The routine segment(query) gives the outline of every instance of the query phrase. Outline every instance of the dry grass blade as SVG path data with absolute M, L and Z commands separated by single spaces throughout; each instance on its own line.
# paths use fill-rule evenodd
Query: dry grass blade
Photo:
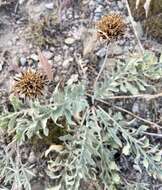
M 39 49 L 38 52 L 39 62 L 43 71 L 45 75 L 47 75 L 48 80 L 51 81 L 53 80 L 53 74 L 52 67 L 48 62 L 48 60 Z
M 146 0 L 144 6 L 146 17 L 148 17 L 149 7 L 150 9 L 151 0 Z M 140 4 L 141 0 L 136 0 L 136 9 L 138 9 Z
M 126 8 L 127 6 L 128 13 L 132 26 L 132 27 L 134 31 L 135 36 L 137 40 L 139 47 L 139 51 L 142 55 L 142 57 L 144 53 L 144 49 L 142 45 L 137 32 L 134 24 L 134 19 L 133 19 L 131 11 L 129 5 L 128 0 L 125 0 Z
M 136 0 L 136 9 L 138 9 L 140 2 L 140 0 Z
M 147 18 L 148 14 L 150 6 L 151 0 L 146 0 L 145 5 L 144 3 L 144 7 L 146 16 Z

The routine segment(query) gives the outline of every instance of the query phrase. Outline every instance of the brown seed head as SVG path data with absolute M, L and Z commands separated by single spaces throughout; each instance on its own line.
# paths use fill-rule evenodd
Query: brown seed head
M 25 96 L 26 97 L 30 98 L 30 99 L 39 97 L 40 96 L 44 94 L 42 92 L 47 82 L 46 77 L 47 76 L 43 75 L 37 71 L 34 71 L 30 69 L 21 74 L 21 76 L 15 79 L 16 82 L 13 89 L 14 92 Z
M 103 38 L 104 39 L 114 40 L 114 39 L 116 40 L 123 34 L 125 26 L 125 22 L 124 24 L 122 17 L 119 14 L 113 13 L 106 16 L 103 16 L 99 22 L 98 20 L 97 26 L 98 32 L 98 36 Z

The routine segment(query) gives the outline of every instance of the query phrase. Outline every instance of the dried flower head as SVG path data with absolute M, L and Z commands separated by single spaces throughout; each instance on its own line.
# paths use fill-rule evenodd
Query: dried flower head
M 99 37 L 102 37 L 103 39 L 107 39 L 106 38 L 110 40 L 117 39 L 122 35 L 125 27 L 125 23 L 124 23 L 122 18 L 119 14 L 113 13 L 106 16 L 103 16 L 100 21 L 98 21 L 97 25 L 98 33 Z
M 15 79 L 16 83 L 15 83 L 13 91 L 16 93 L 24 95 L 25 97 L 32 98 L 36 98 L 42 95 L 43 94 L 42 92 L 44 88 L 47 83 L 46 77 L 47 76 L 43 75 L 37 71 L 34 71 L 30 69 L 22 73 L 21 76 Z

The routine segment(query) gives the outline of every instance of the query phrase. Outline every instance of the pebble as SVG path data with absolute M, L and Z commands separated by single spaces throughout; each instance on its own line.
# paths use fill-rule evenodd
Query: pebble
M 32 59 L 35 61 L 38 61 L 39 60 L 38 55 L 34 54 L 31 54 L 30 57 Z
M 48 60 L 48 63 L 51 65 L 53 65 L 53 60 Z
M 62 60 L 62 56 L 60 55 L 58 55 L 54 57 L 54 61 L 56 62 L 60 62 Z
M 63 61 L 62 65 L 66 70 L 68 68 L 70 64 L 73 60 L 73 58 L 71 57 Z
M 2 71 L 3 67 L 1 63 L 0 66 L 0 71 Z
M 101 58 L 103 58 L 105 56 L 106 52 L 106 48 L 104 47 L 100 49 L 96 52 L 96 55 Z
M 19 4 L 22 5 L 23 4 L 25 0 L 19 0 Z
M 78 81 L 78 74 L 72 74 L 70 78 L 67 82 L 67 85 L 70 85 Z
M 25 65 L 27 61 L 25 57 L 20 57 L 20 63 L 22 66 L 26 66 Z
M 57 74 L 55 77 L 55 82 L 59 82 L 60 78 Z
M 66 45 L 65 45 L 61 48 L 64 50 L 66 50 L 70 48 Z
M 118 1 L 118 6 L 121 11 L 124 7 L 123 3 L 120 1 Z
M 103 0 L 96 0 L 96 2 L 99 4 L 101 4 L 105 1 Z
M 75 39 L 70 37 L 65 39 L 65 43 L 69 45 L 73 44 L 75 41 Z
M 53 57 L 53 53 L 49 51 L 44 51 L 42 52 L 44 56 L 48 59 L 51 59 Z
M 50 3 L 46 3 L 45 6 L 46 8 L 52 10 L 54 7 L 54 3 L 52 2 Z
M 139 111 L 140 107 L 139 109 L 139 102 L 136 101 L 136 103 L 135 101 L 132 107 L 132 112 L 135 113 L 139 113 L 140 109 Z
M 100 5 L 96 8 L 95 13 L 95 14 L 98 13 L 102 13 L 103 9 L 103 7 L 104 6 Z
M 55 48 L 54 47 L 50 47 L 50 51 L 53 52 L 55 51 Z
M 96 13 L 94 16 L 93 21 L 94 19 L 94 22 L 98 21 L 99 19 L 100 21 L 101 15 L 100 13 Z
M 94 17 L 94 21 L 96 21 L 100 19 L 102 15 L 103 10 L 103 6 L 101 5 L 100 5 L 95 9 L 94 14 L 95 12 Z
M 32 164 L 36 162 L 36 157 L 34 153 L 34 152 L 31 151 L 29 156 L 28 161 Z
M 77 14 L 75 14 L 74 17 L 75 19 L 79 19 L 81 17 Z
M 121 39 L 123 40 L 119 40 L 118 43 L 120 46 L 124 46 L 125 44 L 125 39 Z
M 94 1 L 92 0 L 90 0 L 89 5 L 89 9 L 92 11 L 95 7 L 96 5 Z

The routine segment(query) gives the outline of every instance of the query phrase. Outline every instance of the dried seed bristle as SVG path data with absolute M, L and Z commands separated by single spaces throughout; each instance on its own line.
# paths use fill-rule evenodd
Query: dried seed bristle
M 111 40 L 115 39 L 115 40 L 119 38 L 123 33 L 124 32 L 125 24 L 123 21 L 122 17 L 118 14 L 115 13 L 105 16 L 104 15 L 98 23 L 97 22 L 98 36 L 104 38 L 102 39 L 107 39 Z
M 39 96 L 43 95 L 43 92 L 42 92 L 44 88 L 47 83 L 46 77 L 47 76 L 43 75 L 37 71 L 34 71 L 30 69 L 22 73 L 21 76 L 15 79 L 16 82 L 13 89 L 14 92 L 25 96 L 26 97 L 30 98 L 30 99 L 39 97 Z

